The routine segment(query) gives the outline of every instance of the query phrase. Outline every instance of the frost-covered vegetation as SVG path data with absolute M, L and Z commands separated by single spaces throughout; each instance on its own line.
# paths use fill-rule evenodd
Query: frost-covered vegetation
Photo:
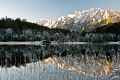
M 120 41 L 120 34 L 112 33 L 89 33 L 82 35 L 84 34 L 78 33 L 63 33 L 60 31 L 56 32 L 51 30 L 52 31 L 45 31 L 33 30 L 29 29 L 25 30 L 17 30 L 17 31 L 16 33 L 13 29 L 9 28 L 6 28 L 8 29 L 0 29 L 0 41 L 38 41 L 45 40 L 54 41 L 61 42 L 65 42 L 69 41 L 73 42 L 77 41 L 75 42 L 103 42 L 116 41 Z
M 0 79 L 3 80 L 7 80 L 5 79 L 12 80 L 19 80 L 23 79 L 28 80 L 59 80 L 72 80 L 70 79 L 77 80 L 97 80 L 95 79 L 102 80 L 109 80 L 109 76 L 111 79 L 112 80 L 113 80 L 116 78 L 118 78 L 119 74 L 115 72 L 111 77 L 110 76 L 111 73 L 112 75 L 112 71 L 117 68 L 118 70 L 120 67 L 120 46 L 118 45 L 60 45 L 52 46 L 54 45 L 42 46 L 37 46 L 33 45 L 25 46 L 17 46 L 19 45 L 13 46 L 14 45 L 9 46 L 5 45 L 1 45 L 0 48 L 1 48 L 0 53 L 0 72 L 2 72 L 0 75 Z
M 0 52 L 1 53 L 0 56 L 0 66 L 10 66 L 8 67 L 15 65 L 17 66 L 24 65 L 31 62 L 31 58 L 33 62 L 37 62 L 36 61 L 45 59 L 52 56 L 60 56 L 64 57 L 65 56 L 70 55 L 74 56 L 75 55 L 80 58 L 82 58 L 83 54 L 85 57 L 85 55 L 92 56 L 98 56 L 102 58 L 108 57 L 106 58 L 110 61 L 113 60 L 113 55 L 117 55 L 117 52 L 120 52 L 120 46 L 118 45 L 58 45 L 54 46 L 52 45 L 44 46 L 26 45 L 27 46 L 23 45 L 19 45 L 19 46 L 16 45 L 12 46 L 14 45 L 9 46 L 5 45 L 1 45 L 0 48 L 1 49 Z
M 120 35 L 117 31 L 117 33 L 110 33 L 110 32 L 108 33 L 104 32 L 106 33 L 102 33 L 99 31 L 101 30 L 97 31 L 101 33 L 94 32 L 96 31 L 93 31 L 92 33 L 80 32 L 71 31 L 62 29 L 56 29 L 58 28 L 52 29 L 50 29 L 41 25 L 41 26 L 34 23 L 27 22 L 26 19 L 22 19 L 18 18 L 14 20 L 10 18 L 4 18 L 0 20 L 0 41 L 38 41 L 45 40 L 61 42 L 69 42 L 67 41 L 74 42 L 103 42 L 116 41 L 120 41 Z

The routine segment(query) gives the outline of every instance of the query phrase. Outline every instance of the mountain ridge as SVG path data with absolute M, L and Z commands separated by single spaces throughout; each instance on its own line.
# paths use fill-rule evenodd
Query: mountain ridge
M 48 27 L 48 28 L 52 28 L 52 26 L 53 26 L 55 22 L 50 20 L 42 19 L 40 19 L 37 23 L 38 25 L 42 25 Z
M 97 27 L 106 25 L 110 23 L 112 23 L 119 22 L 120 20 L 120 11 L 118 10 L 114 11 L 110 10 L 103 10 L 99 8 L 90 8 L 92 9 L 81 11 L 83 12 L 77 11 L 76 11 L 72 14 L 67 14 L 66 16 L 62 16 L 55 21 L 53 25 L 52 23 L 52 28 L 60 28 L 65 29 L 72 30 L 76 31 L 81 32 L 84 30 L 85 32 L 89 32 L 97 28 Z
M 115 33 L 119 34 L 120 32 L 120 22 L 114 22 L 116 23 L 111 23 L 107 25 L 102 26 L 97 28 L 90 32 L 93 33 Z

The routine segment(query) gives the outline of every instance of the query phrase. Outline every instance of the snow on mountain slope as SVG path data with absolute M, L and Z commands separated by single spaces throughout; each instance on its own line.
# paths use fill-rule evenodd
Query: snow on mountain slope
M 39 25 L 48 26 L 46 27 L 52 28 L 52 27 L 55 22 L 53 21 L 42 19 L 41 19 L 36 23 Z
M 114 12 L 110 10 L 103 10 L 99 8 L 91 8 L 91 9 L 83 11 L 82 12 L 76 11 L 72 14 L 69 14 L 65 16 L 60 17 L 55 23 L 53 26 L 59 28 L 65 29 L 74 30 L 81 32 L 81 30 L 87 31 L 88 32 L 98 27 L 109 24 L 110 23 L 112 23 L 120 21 L 120 11 L 116 11 Z
M 57 28 L 68 29 L 72 31 L 72 30 L 80 32 L 83 31 L 89 32 L 93 30 L 98 27 L 109 24 L 110 23 L 112 23 L 120 21 L 120 12 L 119 10 L 115 11 L 109 10 L 103 10 L 99 8 L 91 8 L 91 9 L 80 12 L 81 11 L 76 11 L 72 14 L 67 14 L 66 16 L 62 16 L 59 18 L 58 18 L 56 22 L 52 22 L 54 21 L 40 19 L 37 23 L 37 24 L 47 26 L 51 28 Z

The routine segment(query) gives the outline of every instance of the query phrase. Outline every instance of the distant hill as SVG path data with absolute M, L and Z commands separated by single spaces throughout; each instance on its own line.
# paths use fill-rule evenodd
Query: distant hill
M 71 31 L 62 29 L 54 28 L 56 29 L 51 29 L 45 26 L 41 25 L 39 25 L 36 23 L 27 22 L 27 20 L 25 19 L 16 18 L 15 20 L 11 18 L 4 18 L 0 19 L 0 29 L 3 29 L 1 28 L 5 29 L 10 28 L 14 30 L 14 31 L 23 30 L 29 29 L 32 30 L 44 32 L 42 31 L 46 31 L 50 32 L 48 31 L 52 32 L 50 31 L 54 32 L 58 32 L 59 31 L 65 34 L 67 33 L 71 33 L 69 32 Z
M 56 29 L 51 29 L 42 25 L 38 25 L 37 23 L 26 22 L 28 21 L 26 19 L 22 19 L 22 20 L 19 18 L 15 19 L 15 20 L 10 18 L 6 18 L 8 17 L 0 19 L 0 41 L 5 41 L 3 42 L 12 41 L 35 41 L 48 40 L 50 41 L 57 40 L 55 41 L 59 40 L 60 36 L 64 38 L 62 40 L 62 42 L 65 38 L 64 37 L 65 36 L 69 33 L 71 33 L 71 31 L 69 30 L 60 29 L 54 28 Z
M 0 21 L 0 28 L 7 28 L 18 29 L 22 30 L 23 29 L 31 29 L 44 30 L 49 30 L 49 28 L 35 24 L 36 23 L 27 22 L 27 20 L 26 19 L 22 19 L 22 21 L 20 18 L 14 19 L 16 20 L 9 18 L 2 18 Z
M 100 27 L 97 28 L 90 32 L 95 33 L 120 33 L 120 22 L 115 22 L 117 23 L 113 23 Z

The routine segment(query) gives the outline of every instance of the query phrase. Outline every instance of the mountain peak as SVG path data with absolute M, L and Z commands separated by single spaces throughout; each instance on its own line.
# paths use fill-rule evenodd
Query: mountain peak
M 76 15 L 82 13 L 79 11 L 74 11 L 76 12 L 72 13 Z
M 53 26 L 55 22 L 50 20 L 42 19 L 41 19 L 36 23 L 39 25 L 48 26 L 46 27 L 52 28 L 52 26 Z
M 77 11 L 76 10 L 73 14 L 69 14 L 61 18 L 57 21 L 55 23 L 55 27 L 60 28 L 67 29 L 71 30 L 82 31 L 83 27 L 85 29 L 83 30 L 88 32 L 100 26 L 107 25 L 107 24 L 116 22 L 120 21 L 120 12 L 118 11 L 115 12 L 111 10 L 103 10 L 99 8 L 90 8 L 89 10 L 81 11 L 83 12 Z
M 56 28 L 59 28 L 66 29 L 78 31 L 82 31 L 83 27 L 84 29 L 84 31 L 89 32 L 96 28 L 100 26 L 107 25 L 107 24 L 116 22 L 120 21 L 120 12 L 119 10 L 115 11 L 109 10 L 103 10 L 99 8 L 90 8 L 90 9 L 82 11 L 83 12 L 77 11 L 76 11 L 72 14 L 67 14 L 66 16 L 62 16 L 59 18 L 58 18 L 56 22 L 55 22 L 48 20 L 39 20 L 39 22 L 38 23 L 43 25 L 46 26 L 52 26 L 52 28 L 58 27 Z

